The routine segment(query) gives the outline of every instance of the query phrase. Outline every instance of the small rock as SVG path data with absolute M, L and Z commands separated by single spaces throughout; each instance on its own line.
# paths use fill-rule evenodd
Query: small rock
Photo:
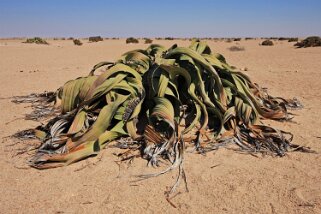
M 90 201 L 86 201 L 86 202 L 81 203 L 83 204 L 92 204 L 94 202 Z

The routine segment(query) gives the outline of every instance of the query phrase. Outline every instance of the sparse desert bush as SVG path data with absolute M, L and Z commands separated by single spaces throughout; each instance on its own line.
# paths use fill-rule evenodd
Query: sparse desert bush
M 73 37 L 69 37 L 68 40 L 74 40 L 74 38 Z
M 246 37 L 245 40 L 253 40 L 255 38 L 250 37 Z
M 149 38 L 145 38 L 145 44 L 150 44 L 154 41 L 153 40 Z
M 126 39 L 126 44 L 133 43 L 139 43 L 139 40 L 133 37 L 130 37 Z
M 81 46 L 83 43 L 78 39 L 74 39 L 73 41 L 74 45 Z
M 317 36 L 310 36 L 312 37 L 308 37 L 300 42 L 298 42 L 293 46 L 297 46 L 299 48 L 314 47 L 321 46 L 321 38 Z
M 298 38 L 290 38 L 289 37 L 288 42 L 298 42 Z
M 92 36 L 94 37 L 89 37 L 89 42 L 96 42 L 103 41 L 103 38 L 100 36 Z
M 244 47 L 238 46 L 232 46 L 229 48 L 227 48 L 231 51 L 243 51 L 246 49 Z
M 270 40 L 266 40 L 262 42 L 261 45 L 264 46 L 272 46 L 275 44 Z
M 163 39 L 168 40 L 174 40 L 174 38 L 172 37 L 166 37 Z
M 234 38 L 234 41 L 241 41 L 241 38 Z
M 40 44 L 44 44 L 48 45 L 49 43 L 45 40 L 39 37 L 35 37 L 33 38 L 29 38 L 23 43 L 31 43 Z
M 265 38 L 268 40 L 278 40 L 278 37 L 271 37 L 269 38 Z
M 285 37 L 281 37 L 277 39 L 280 41 L 285 41 L 291 39 L 286 37 Z

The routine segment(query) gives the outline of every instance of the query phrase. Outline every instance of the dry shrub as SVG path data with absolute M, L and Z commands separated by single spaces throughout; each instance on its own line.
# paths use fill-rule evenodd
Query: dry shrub
M 139 43 L 138 39 L 131 37 L 130 37 L 126 39 L 126 44 L 133 43 Z
M 298 38 L 289 38 L 288 42 L 298 42 Z
M 92 36 L 94 37 L 89 37 L 89 42 L 96 42 L 103 41 L 103 38 L 100 36 Z
M 39 37 L 35 37 L 33 38 L 29 38 L 23 43 L 31 43 L 40 44 L 44 44 L 48 45 L 49 43 L 45 40 Z
M 168 40 L 174 40 L 174 38 L 172 37 L 166 37 L 163 39 Z
M 81 46 L 83 43 L 78 39 L 74 39 L 73 41 L 74 45 Z
M 150 44 L 154 41 L 153 40 L 149 38 L 145 38 L 145 44 Z
M 310 36 L 312 37 L 307 37 L 307 38 L 300 42 L 298 42 L 293 46 L 297 46 L 298 48 L 315 47 L 321 46 L 321 38 L 317 36 Z
M 272 46 L 275 44 L 270 40 L 266 40 L 262 42 L 261 45 L 264 46 Z

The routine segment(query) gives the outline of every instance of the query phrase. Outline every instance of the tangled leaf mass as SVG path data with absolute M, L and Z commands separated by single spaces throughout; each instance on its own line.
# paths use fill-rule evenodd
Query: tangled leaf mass
M 179 168 L 179 179 L 186 177 L 182 166 L 184 150 L 191 147 L 200 153 L 216 150 L 221 147 L 233 147 L 245 152 L 256 153 L 263 153 L 282 156 L 288 151 L 302 149 L 303 147 L 291 144 L 292 134 L 263 124 L 262 119 L 285 120 L 291 119 L 291 115 L 287 111 L 287 107 L 294 108 L 302 107 L 297 100 L 288 100 L 278 97 L 273 97 L 251 81 L 249 77 L 243 73 L 235 70 L 228 65 L 224 57 L 217 53 L 213 53 L 207 44 L 201 41 L 193 41 L 189 47 L 179 47 L 175 45 L 168 49 L 158 45 L 151 45 L 145 50 L 134 50 L 126 53 L 116 62 L 103 62 L 96 65 L 88 76 L 75 79 L 67 82 L 53 94 L 41 97 L 49 100 L 55 97 L 55 104 L 54 109 L 59 109 L 60 113 L 53 116 L 48 123 L 35 129 L 35 135 L 43 141 L 37 152 L 30 161 L 31 166 L 39 169 L 43 169 L 64 166 L 83 159 L 98 153 L 112 141 L 118 140 L 117 145 L 122 148 L 140 152 L 140 156 L 147 159 L 149 164 L 154 166 L 159 164 L 160 159 L 168 160 L 172 166 L 158 174 L 142 175 L 141 179 L 163 174 L 177 167 Z M 100 75 L 94 75 L 97 68 L 105 68 Z M 177 187 L 176 183 L 171 191 Z M 43 105 L 48 109 L 48 104 Z

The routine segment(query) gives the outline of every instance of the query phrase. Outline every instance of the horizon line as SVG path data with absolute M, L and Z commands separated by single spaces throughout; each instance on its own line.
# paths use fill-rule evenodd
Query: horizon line
M 90 37 L 96 37 L 100 36 L 104 39 L 126 39 L 131 37 L 139 39 L 151 38 L 156 39 L 164 39 L 168 38 L 173 39 L 235 39 L 239 38 L 243 39 L 247 38 L 258 39 L 264 39 L 268 38 L 272 39 L 285 38 L 303 38 L 310 37 L 314 36 L 321 37 L 321 35 L 317 35 L 311 34 L 312 35 L 304 36 L 276 36 L 272 35 L 268 36 L 190 36 L 184 37 L 178 36 L 180 37 L 170 36 L 149 36 L 151 37 L 145 36 L 129 36 L 125 37 L 121 36 L 107 36 L 95 35 L 82 37 L 70 36 L 36 36 L 38 35 L 32 36 L 9 36 L 11 37 L 0 36 L 0 39 L 22 39 L 40 37 L 38 38 L 53 39 L 87 39 Z

